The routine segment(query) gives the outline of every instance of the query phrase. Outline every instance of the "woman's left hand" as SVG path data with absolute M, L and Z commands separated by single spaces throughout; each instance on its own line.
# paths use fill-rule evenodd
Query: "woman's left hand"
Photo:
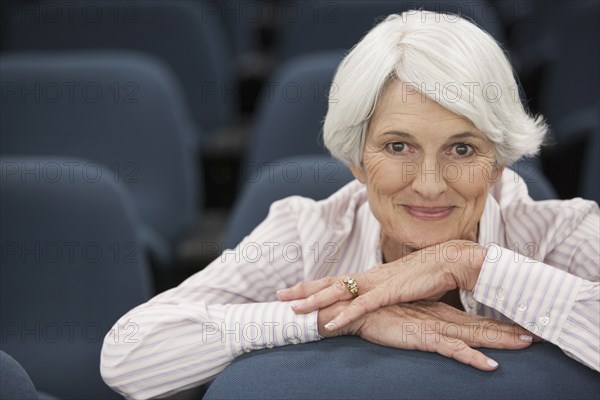
M 416 251 L 408 256 L 392 262 L 374 267 L 362 273 L 352 274 L 352 278 L 358 283 L 359 296 L 347 307 L 331 321 L 333 326 L 338 329 L 381 307 L 394 304 L 419 300 L 437 300 L 447 292 L 456 288 L 472 290 L 477 280 L 486 252 L 484 248 L 474 242 L 459 240 L 453 240 Z M 348 300 L 354 297 L 343 282 L 343 276 L 330 276 L 318 280 L 302 282 L 292 287 L 278 292 L 277 297 L 283 301 L 299 300 L 292 308 L 296 313 L 306 313 L 326 307 L 339 301 Z

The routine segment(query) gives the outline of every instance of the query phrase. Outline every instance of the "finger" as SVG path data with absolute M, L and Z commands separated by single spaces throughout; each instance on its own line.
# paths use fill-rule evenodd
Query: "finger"
M 281 301 L 288 301 L 300 299 L 303 299 L 327 287 L 332 285 L 335 281 L 341 278 L 334 276 L 328 276 L 317 280 L 301 282 L 290 288 L 280 290 L 276 292 L 277 298 Z
M 447 305 L 443 303 L 430 303 L 428 309 L 434 311 L 434 314 L 442 318 L 448 323 L 445 327 L 445 334 L 465 340 L 470 346 L 497 348 L 522 348 L 527 347 L 530 343 L 539 341 L 539 338 L 526 329 L 514 323 L 509 323 L 503 322 L 487 317 L 475 315 L 471 315 Z M 415 306 L 425 304 L 421 302 L 417 303 L 413 303 Z
M 441 340 L 432 342 L 428 342 L 429 347 L 429 351 L 434 351 L 449 358 L 452 358 L 460 362 L 484 371 L 490 371 L 494 370 L 498 367 L 498 363 L 496 361 L 480 352 L 470 347 L 463 341 L 459 339 L 451 338 L 442 336 Z
M 329 322 L 324 326 L 327 331 L 333 331 L 344 327 L 365 315 L 389 304 L 386 303 L 387 300 L 386 291 L 381 288 L 374 288 L 374 289 L 358 297 L 347 307 Z
M 523 334 L 521 330 L 514 325 L 500 323 L 499 321 L 487 320 L 483 320 L 477 323 L 457 324 L 444 324 L 442 327 L 443 334 L 449 337 L 459 339 L 463 341 L 468 345 L 472 347 L 480 347 L 504 349 L 522 349 L 531 345 L 533 340 L 533 336 Z
M 295 304 L 292 304 L 292 308 L 296 313 L 301 314 L 308 313 L 328 306 L 342 300 L 348 300 L 354 297 L 346 287 L 344 283 L 340 280 L 336 280 L 332 285 L 308 297 L 307 299 Z

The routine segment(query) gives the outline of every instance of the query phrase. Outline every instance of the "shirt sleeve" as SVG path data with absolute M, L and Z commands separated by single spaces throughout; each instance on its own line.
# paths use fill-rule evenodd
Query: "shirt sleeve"
M 107 384 L 127 398 L 142 399 L 167 396 L 182 390 L 200 385 L 213 379 L 239 354 L 257 349 L 319 340 L 316 312 L 297 316 L 287 303 L 277 301 L 275 294 L 277 290 L 291 286 L 304 278 L 303 260 L 286 249 L 290 243 L 298 243 L 296 217 L 285 200 L 273 204 L 266 220 L 261 224 L 233 250 L 227 250 L 207 267 L 189 278 L 177 287 L 166 291 L 130 311 L 119 319 L 104 339 L 100 367 L 102 376 Z
M 547 255 L 542 263 L 513 251 L 491 243 L 479 277 L 473 292 L 473 297 L 479 302 L 498 311 L 515 322 L 544 339 L 559 346 L 566 354 L 593 369 L 600 370 L 600 306 L 599 263 L 600 257 L 598 249 L 599 231 L 598 215 L 588 215 L 575 231 L 566 238 Z

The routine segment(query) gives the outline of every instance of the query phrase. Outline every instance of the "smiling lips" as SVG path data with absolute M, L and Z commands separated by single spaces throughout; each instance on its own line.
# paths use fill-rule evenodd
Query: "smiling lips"
M 444 207 L 421 207 L 409 206 L 405 205 L 404 207 L 408 214 L 418 219 L 430 221 L 439 220 L 443 219 L 450 215 L 454 209 L 454 206 Z

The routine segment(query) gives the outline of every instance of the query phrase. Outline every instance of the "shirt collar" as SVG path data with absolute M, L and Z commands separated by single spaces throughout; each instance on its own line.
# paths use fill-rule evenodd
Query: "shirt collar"
M 487 197 L 487 198 L 483 213 L 479 223 L 478 232 L 478 243 L 483 246 L 491 243 L 495 243 L 502 247 L 506 247 L 505 230 L 500 206 L 490 192 Z

